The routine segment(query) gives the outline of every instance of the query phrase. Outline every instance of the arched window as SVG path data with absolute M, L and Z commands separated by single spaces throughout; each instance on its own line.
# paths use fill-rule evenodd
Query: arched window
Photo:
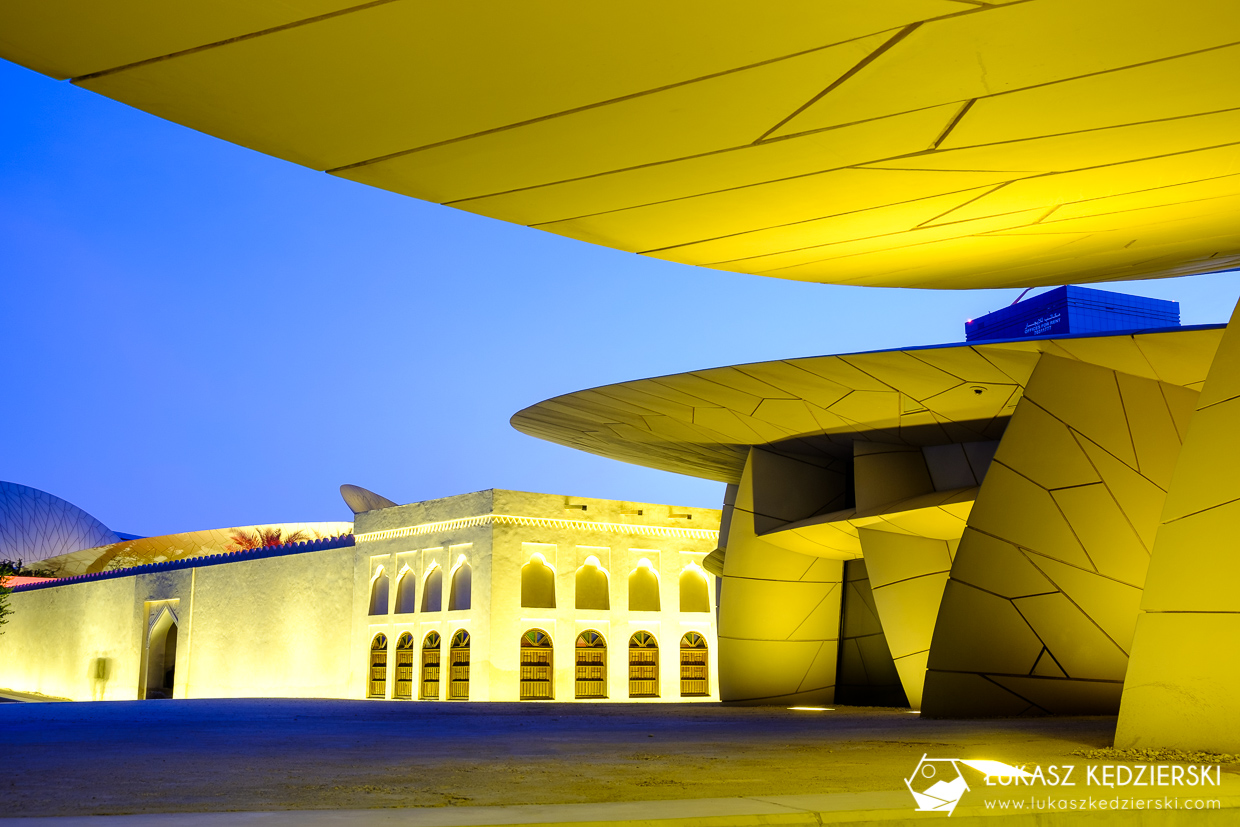
M 629 643 L 629 698 L 659 697 L 658 652 L 658 642 L 649 632 L 639 631 L 632 636 Z
M 386 635 L 379 633 L 373 639 L 371 647 L 369 664 L 369 683 L 367 697 L 381 699 L 386 698 L 386 675 L 387 671 L 388 643 Z
M 396 590 L 396 605 L 395 610 L 396 614 L 413 613 L 416 607 L 416 577 L 410 567 L 406 566 L 399 572 Z
M 545 557 L 540 553 L 535 553 L 522 569 L 521 588 L 521 606 L 527 608 L 555 608 L 555 572 L 546 562 Z
M 471 588 L 472 574 L 470 565 L 462 557 L 452 575 L 449 602 L 449 610 L 469 610 L 471 606 Z
M 389 597 L 389 581 L 385 566 L 379 565 L 371 581 L 370 590 L 369 615 L 388 615 Z
M 421 685 L 419 697 L 424 700 L 439 700 L 440 665 L 441 661 L 441 637 L 438 632 L 432 631 L 426 635 L 422 647 Z
M 661 611 L 658 576 L 648 559 L 642 557 L 637 566 L 629 576 L 629 611 Z
M 426 575 L 424 581 L 421 611 L 426 612 L 437 612 L 442 611 L 443 579 L 442 569 L 436 564 Z
M 412 636 L 409 632 L 404 632 L 399 636 L 396 647 L 395 679 L 393 693 L 393 698 L 407 700 L 412 698 L 413 680 L 413 654 L 414 642 Z
M 682 571 L 679 582 L 680 592 L 680 612 L 709 612 L 710 608 L 707 582 L 704 570 L 695 564 L 691 564 Z
M 468 700 L 469 694 L 470 638 L 468 632 L 464 630 L 458 630 L 452 638 L 450 648 L 450 670 L 449 699 Z
M 592 555 L 587 557 L 582 567 L 577 570 L 575 580 L 575 607 L 580 610 L 609 610 L 609 578 L 597 557 Z
M 550 699 L 554 698 L 553 687 L 553 651 L 551 638 L 541 629 L 530 629 L 521 638 L 520 677 L 520 700 Z
M 685 697 L 709 695 L 708 671 L 708 652 L 705 639 L 698 632 L 689 632 L 681 639 L 681 696 Z
M 606 641 L 597 631 L 588 630 L 579 635 L 576 641 L 576 675 L 575 692 L 576 698 L 607 698 Z

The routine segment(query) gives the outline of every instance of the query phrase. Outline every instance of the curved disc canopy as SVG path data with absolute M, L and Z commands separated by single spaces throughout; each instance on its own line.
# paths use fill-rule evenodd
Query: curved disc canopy
M 427 3 L 416 0 L 240 0 L 172 6 L 147 0 L 8 0 L 0 6 L 0 56 L 200 131 L 288 160 L 373 186 L 614 248 L 711 268 L 817 282 L 936 288 L 1011 287 L 1164 276 L 1223 270 L 1240 264 L 1240 83 L 1239 6 L 1217 0 L 992 0 L 788 0 L 776 3 L 653 2 Z
M 339 489 L 343 499 L 355 515 L 365 512 L 397 506 L 395 502 L 362 487 L 350 484 L 342 484 Z
M 1155 332 L 1004 341 L 792 359 L 717 368 L 626 382 L 558 396 L 520 411 L 510 421 L 518 431 L 562 445 L 643 466 L 731 483 L 739 482 L 751 445 L 799 457 L 852 457 L 854 440 L 921 446 L 999 439 L 1042 352 L 1199 390 L 1223 334 L 1222 326 L 1200 326 Z

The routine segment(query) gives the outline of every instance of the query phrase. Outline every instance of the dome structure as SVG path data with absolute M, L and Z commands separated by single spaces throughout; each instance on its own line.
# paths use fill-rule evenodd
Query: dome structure
M 66 501 L 41 490 L 11 482 L 0 481 L 0 558 L 18 560 L 28 563 L 78 550 L 120 542 L 122 538 L 88 513 Z

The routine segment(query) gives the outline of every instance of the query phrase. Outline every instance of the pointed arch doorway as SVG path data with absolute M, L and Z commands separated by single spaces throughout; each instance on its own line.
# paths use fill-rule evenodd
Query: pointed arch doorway
M 143 699 L 169 699 L 173 697 L 178 635 L 178 620 L 171 606 L 163 605 L 153 615 L 153 619 L 149 625 L 143 661 L 144 667 L 141 685 Z

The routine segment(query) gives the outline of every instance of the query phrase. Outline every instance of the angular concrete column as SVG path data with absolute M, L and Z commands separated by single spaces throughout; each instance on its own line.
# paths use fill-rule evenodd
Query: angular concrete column
M 952 510 L 926 509 L 912 522 L 909 515 L 891 515 L 883 519 L 856 521 L 873 602 L 891 658 L 909 706 L 920 709 L 931 640 L 952 561 L 965 525 L 958 515 L 967 516 L 972 503 L 966 502 Z M 965 492 L 981 484 L 998 442 L 936 445 L 924 448 L 858 442 L 854 444 L 855 485 L 858 508 L 892 505 L 897 498 L 925 496 L 933 492 Z
M 934 539 L 863 528 L 859 531 L 875 605 L 889 651 L 909 705 L 914 709 L 920 709 L 931 640 L 956 545 L 953 541 Z
M 1227 752 L 1240 752 L 1240 657 L 1236 656 L 1240 632 L 1240 551 L 1236 539 L 1240 515 L 1240 306 L 1229 323 L 1191 419 L 1167 497 L 1142 598 L 1115 741 L 1117 748 L 1158 747 Z
M 852 560 L 844 562 L 844 577 L 842 601 L 838 668 L 835 703 L 868 706 L 906 706 L 908 702 L 876 607 L 865 560 Z
M 924 714 L 947 717 L 1035 714 L 1113 714 L 1118 708 L 1151 547 L 1183 434 L 1197 394 L 1186 388 L 1044 353 L 1033 372 L 980 489 L 954 561 L 934 631 L 922 706 Z
M 760 703 L 834 703 L 844 561 L 805 556 L 768 543 L 759 538 L 755 522 L 771 527 L 808 515 L 820 500 L 823 508 L 839 507 L 843 489 L 843 475 L 820 467 L 753 448 L 727 518 L 726 553 L 719 605 L 719 681 L 721 700 Z

